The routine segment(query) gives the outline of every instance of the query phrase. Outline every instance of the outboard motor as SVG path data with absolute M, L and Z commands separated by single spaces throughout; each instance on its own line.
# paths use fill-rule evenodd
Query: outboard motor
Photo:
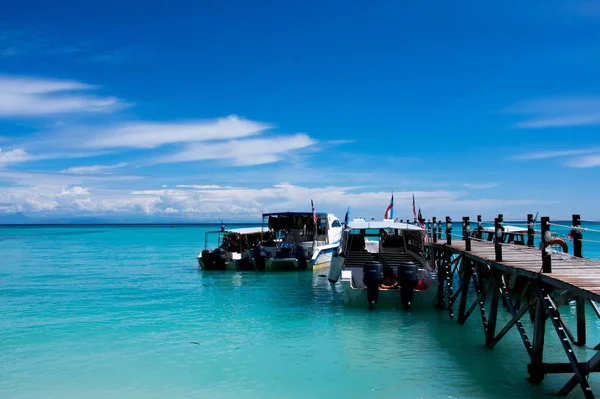
M 266 267 L 266 265 L 267 255 L 262 246 L 263 245 L 257 245 L 253 250 L 253 255 L 255 263 L 256 270 L 260 271 L 264 271 Z
M 215 269 L 222 270 L 226 269 L 227 257 L 225 250 L 221 248 L 216 248 L 213 252 L 213 258 Z
M 413 263 L 403 263 L 398 266 L 397 273 L 398 283 L 401 289 L 401 299 L 405 310 L 411 310 L 411 307 L 413 299 L 414 290 L 417 285 L 419 281 L 418 266 Z
M 367 297 L 369 305 L 369 308 L 371 311 L 377 302 L 379 294 L 379 286 L 383 280 L 383 264 L 374 262 L 372 263 L 368 263 L 363 265 L 363 283 L 365 284 L 367 291 Z
M 246 257 L 242 256 L 242 257 L 237 263 L 237 270 L 244 271 L 254 270 L 252 265 L 249 257 Z
M 285 244 L 281 244 L 281 245 L 278 249 L 275 257 L 278 259 L 289 259 L 293 257 L 294 249 L 292 244 L 288 244 L 284 243 Z
M 213 258 L 212 253 L 210 250 L 206 249 L 202 251 L 201 256 L 202 261 L 204 270 L 210 270 L 214 268 L 214 262 Z
M 296 252 L 295 256 L 298 262 L 298 266 L 300 271 L 303 271 L 307 269 L 307 261 L 306 254 L 303 247 L 299 246 L 296 248 Z

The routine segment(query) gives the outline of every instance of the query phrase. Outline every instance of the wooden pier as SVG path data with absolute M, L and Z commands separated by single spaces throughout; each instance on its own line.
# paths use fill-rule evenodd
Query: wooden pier
M 439 286 L 437 308 L 449 310 L 450 316 L 462 325 L 474 313 L 480 313 L 486 347 L 491 349 L 515 326 L 530 359 L 528 366 L 529 381 L 540 384 L 548 373 L 568 373 L 573 375 L 559 392 L 558 396 L 566 396 L 579 384 L 586 398 L 595 398 L 586 378 L 590 373 L 600 371 L 600 350 L 586 362 L 579 361 L 571 345 L 586 345 L 585 309 L 588 302 L 598 318 L 600 313 L 596 302 L 600 302 L 600 261 L 582 258 L 582 232 L 579 215 L 573 216 L 569 242 L 573 247 L 573 256 L 553 250 L 554 244 L 566 248 L 566 242 L 552 236 L 550 219 L 546 217 L 541 218 L 541 233 L 536 233 L 533 226 L 533 215 L 528 215 L 526 239 L 521 245 L 505 242 L 506 235 L 502 214 L 494 220 L 493 241 L 484 241 L 480 216 L 476 228 L 472 231 L 468 216 L 462 219 L 462 231 L 456 236 L 452 231 L 452 221 L 447 216 L 445 237 L 442 241 L 441 223 L 427 223 L 429 248 L 438 272 Z M 566 358 L 564 363 L 544 363 L 544 342 L 548 319 L 562 345 Z M 575 336 L 560 315 L 560 306 L 576 300 L 577 319 Z M 504 326 L 497 326 L 499 309 L 507 308 L 512 317 Z M 530 339 L 521 321 L 522 317 L 529 313 L 534 335 Z M 540 243 L 539 247 L 534 247 L 535 235 Z

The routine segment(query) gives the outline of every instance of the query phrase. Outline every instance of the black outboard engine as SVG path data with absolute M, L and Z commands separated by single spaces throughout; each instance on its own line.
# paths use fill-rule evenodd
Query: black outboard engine
M 298 267 L 300 271 L 303 271 L 307 269 L 307 261 L 306 254 L 303 247 L 299 246 L 298 245 L 295 252 L 296 252 L 295 256 L 298 262 Z
M 418 267 L 417 264 L 408 262 L 399 265 L 397 271 L 398 283 L 401 289 L 401 299 L 405 310 L 411 310 L 411 306 L 412 304 L 414 291 L 419 281 Z
M 283 243 L 285 244 L 281 244 L 281 245 L 278 249 L 275 257 L 278 259 L 288 259 L 292 258 L 294 253 L 294 249 L 293 244 L 289 244 Z
M 369 308 L 371 311 L 377 302 L 379 295 L 379 286 L 383 280 L 383 264 L 374 262 L 372 263 L 368 263 L 363 265 L 363 283 L 365 284 L 367 291 L 367 297 L 369 305 Z
M 221 248 L 216 248 L 213 252 L 213 258 L 215 269 L 220 270 L 224 270 L 226 269 L 227 257 L 225 250 Z
M 214 268 L 214 262 L 213 258 L 212 253 L 210 250 L 206 249 L 202 251 L 201 256 L 202 261 L 204 270 L 210 270 Z
M 256 270 L 260 271 L 264 271 L 266 267 L 267 254 L 266 253 L 262 245 L 257 245 L 253 250 L 253 255 L 255 263 Z

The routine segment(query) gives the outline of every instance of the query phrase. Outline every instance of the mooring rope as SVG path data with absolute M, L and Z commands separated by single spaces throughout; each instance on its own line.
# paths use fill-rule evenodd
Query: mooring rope
M 597 230 L 579 226 L 568 226 L 554 223 L 550 223 L 550 225 L 551 225 L 568 229 L 574 230 L 578 232 L 583 232 L 583 231 L 587 232 L 600 233 L 600 230 Z

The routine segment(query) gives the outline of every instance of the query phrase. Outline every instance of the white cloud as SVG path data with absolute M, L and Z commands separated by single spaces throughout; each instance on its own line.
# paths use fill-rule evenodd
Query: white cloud
M 599 151 L 600 151 L 600 148 L 590 148 L 586 149 L 563 150 L 549 151 L 536 151 L 519 155 L 514 156 L 513 159 L 528 160 L 533 160 L 563 157 L 593 153 Z
M 571 167 L 578 168 L 585 168 L 600 167 L 600 155 L 589 155 L 591 156 L 586 156 L 578 158 L 573 159 L 567 162 L 566 165 Z
M 386 191 L 368 191 L 354 187 L 331 186 L 314 188 L 284 183 L 263 187 L 237 187 L 154 189 L 129 190 L 125 188 L 119 189 L 88 188 L 81 185 L 65 185 L 61 181 L 59 186 L 25 184 L 0 191 L 0 212 L 24 212 L 29 216 L 43 215 L 66 216 L 96 215 L 122 217 L 118 215 L 146 217 L 158 217 L 166 215 L 184 220 L 199 220 L 259 221 L 261 213 L 271 211 L 310 211 L 310 199 L 314 199 L 316 209 L 320 212 L 336 212 L 342 217 L 347 206 L 351 206 L 351 217 L 357 216 L 381 218 L 389 200 L 390 193 Z M 518 199 L 514 200 L 492 199 L 473 200 L 464 197 L 463 193 L 452 191 L 414 191 L 415 198 L 425 217 L 452 215 L 457 216 L 482 214 L 486 216 L 494 211 L 501 210 L 507 215 L 517 208 L 533 206 L 537 208 L 545 202 L 528 199 Z M 412 218 L 412 191 L 395 191 L 395 215 L 401 219 Z
M 168 144 L 231 139 L 252 136 L 272 127 L 269 124 L 247 120 L 234 115 L 224 118 L 202 121 L 173 123 L 175 122 L 160 123 L 152 122 L 132 122 L 123 125 L 92 132 L 95 138 L 84 143 L 87 147 L 104 148 L 153 148 Z
M 24 149 L 20 148 L 14 149 L 15 150 L 3 151 L 0 147 L 0 167 L 2 167 L 9 164 L 29 161 L 35 159 L 31 155 L 27 153 Z
M 127 105 L 115 97 L 100 97 L 87 94 L 74 94 L 74 92 L 88 91 L 96 87 L 76 81 L 43 79 L 28 77 L 0 76 L 0 117 L 45 116 L 66 113 L 107 112 L 122 108 Z
M 86 196 L 90 195 L 88 189 L 83 187 L 75 186 L 76 187 L 62 189 L 57 195 L 60 196 L 79 196 L 83 195 Z
M 553 128 L 596 125 L 600 125 L 600 98 L 594 97 L 566 97 L 564 98 L 552 98 L 523 102 L 504 111 L 511 113 L 525 115 L 529 116 L 529 119 L 515 124 L 519 128 Z
M 314 145 L 316 142 L 305 134 L 299 134 L 291 136 L 281 136 L 269 138 L 262 138 L 242 140 L 234 140 L 223 143 L 214 143 L 192 144 L 188 145 L 185 150 L 175 154 L 162 157 L 155 159 L 154 163 L 170 163 L 213 160 L 233 160 L 234 166 L 256 165 L 276 162 L 280 160 L 284 154 L 291 151 L 305 148 Z
M 81 166 L 68 168 L 60 171 L 61 173 L 74 174 L 100 174 L 109 172 L 127 166 L 127 163 L 120 163 L 113 165 L 99 165 Z

